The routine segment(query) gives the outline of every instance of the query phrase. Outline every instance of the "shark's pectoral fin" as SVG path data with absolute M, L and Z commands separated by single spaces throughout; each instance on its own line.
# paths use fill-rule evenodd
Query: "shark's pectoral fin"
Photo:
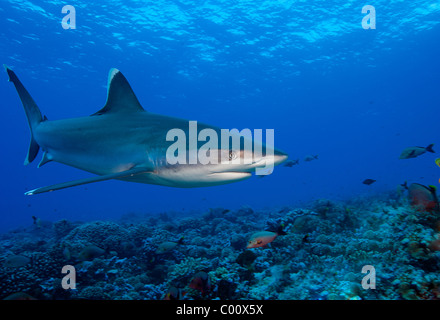
M 142 167 L 138 167 L 140 168 L 135 168 L 125 171 L 117 173 L 105 175 L 98 176 L 62 183 L 44 187 L 39 188 L 26 192 L 25 195 L 31 195 L 43 193 L 81 185 L 97 182 L 113 179 L 117 179 L 140 174 L 147 173 L 152 173 L 151 169 L 149 169 Z
M 39 147 L 40 148 L 38 144 L 35 140 L 33 136 L 32 134 L 27 155 L 24 162 L 24 165 L 28 165 L 30 163 L 35 159 L 39 151 Z

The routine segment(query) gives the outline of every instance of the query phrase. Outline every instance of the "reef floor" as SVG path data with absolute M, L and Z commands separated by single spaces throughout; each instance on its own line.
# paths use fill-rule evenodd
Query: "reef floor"
M 289 207 L 260 210 L 244 207 L 237 210 L 214 208 L 197 214 L 182 216 L 175 211 L 156 215 L 126 214 L 116 221 L 101 221 L 81 222 L 62 220 L 51 223 L 36 219 L 33 224 L 0 235 L 0 299 L 56 299 L 154 300 L 169 299 L 196 300 L 254 300 L 339 300 L 356 299 L 369 300 L 424 299 L 431 300 L 440 298 L 440 259 L 439 214 L 421 211 L 410 206 L 405 198 L 392 193 L 379 197 L 361 197 L 342 202 L 321 199 L 299 208 Z M 265 230 L 275 231 L 280 225 L 287 234 L 278 236 L 266 246 L 255 248 L 246 248 L 252 233 Z

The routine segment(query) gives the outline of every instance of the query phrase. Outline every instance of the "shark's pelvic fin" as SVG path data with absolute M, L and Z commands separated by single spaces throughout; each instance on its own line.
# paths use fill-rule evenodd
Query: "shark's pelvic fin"
M 45 164 L 51 161 L 52 161 L 52 157 L 49 153 L 45 152 L 44 152 L 43 156 L 39 164 L 38 163 L 38 168 L 39 168 Z
M 121 72 L 117 69 L 114 68 L 110 70 L 108 80 L 108 85 L 107 100 L 105 106 L 100 110 L 91 116 L 106 114 L 111 113 L 122 113 L 145 112 L 143 108 L 140 104 L 130 85 L 127 80 Z
M 37 155 L 39 150 L 39 144 L 35 141 L 33 133 L 34 128 L 41 122 L 43 121 L 42 115 L 38 107 L 33 99 L 29 93 L 20 81 L 14 72 L 8 67 L 5 64 L 4 66 L 9 77 L 9 81 L 13 83 L 22 102 L 31 132 L 31 138 L 27 156 L 24 163 L 26 165 L 30 163 L 34 160 Z
M 26 192 L 25 195 L 31 195 L 43 193 L 71 187 L 76 186 L 97 182 L 113 179 L 117 179 L 144 173 L 152 173 L 151 169 L 144 168 L 140 166 L 139 168 L 135 168 L 125 171 L 117 173 L 99 176 L 72 181 L 39 188 Z

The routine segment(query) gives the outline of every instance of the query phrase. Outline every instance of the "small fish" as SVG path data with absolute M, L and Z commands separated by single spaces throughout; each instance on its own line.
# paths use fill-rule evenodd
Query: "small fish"
M 184 296 L 186 293 L 187 292 L 183 292 L 182 289 L 177 288 L 173 286 L 168 290 L 163 300 L 181 300 Z
M 286 167 L 291 167 L 295 165 L 299 165 L 299 159 L 295 159 L 297 160 L 289 160 L 283 165 Z
M 79 253 L 78 258 L 79 260 L 84 261 L 91 261 L 96 258 L 103 255 L 105 252 L 106 251 L 94 245 L 91 245 L 86 247 Z
M 195 274 L 192 280 L 189 285 L 189 287 L 193 289 L 198 290 L 204 295 L 211 289 L 211 284 L 210 279 L 207 273 L 203 271 L 200 271 Z
M 412 183 L 408 188 L 408 194 L 411 205 L 416 207 L 423 211 L 431 212 L 439 210 L 439 204 L 438 199 L 436 193 L 436 187 L 432 186 L 425 186 L 421 184 L 416 183 Z
M 302 239 L 302 243 L 309 243 L 310 241 L 310 234 L 307 233 Z
M 70 251 L 68 247 L 65 247 L 62 252 L 63 255 L 66 260 L 70 260 L 71 259 L 71 255 Z
M 31 263 L 32 259 L 22 255 L 14 255 L 7 257 L 4 263 L 5 268 L 6 267 L 13 268 L 17 268 L 22 267 L 30 263 Z
M 251 236 L 249 241 L 248 242 L 247 248 L 253 248 L 262 247 L 273 241 L 280 235 L 285 235 L 286 233 L 282 230 L 282 226 L 280 226 L 276 232 L 268 231 L 263 231 L 257 232 L 252 235 Z
M 435 153 L 435 151 L 433 149 L 434 144 L 431 144 L 426 147 L 418 147 L 420 146 L 413 147 L 409 147 L 403 150 L 400 156 L 399 155 L 399 159 L 408 159 L 417 157 L 427 152 Z
M 309 162 L 313 160 L 317 160 L 318 159 L 318 155 L 309 155 L 305 157 L 304 160 L 304 161 Z
M 33 222 L 33 223 L 37 229 L 40 229 L 41 227 L 41 219 L 35 216 L 32 216 Z
M 440 168 L 440 158 L 437 158 L 435 161 L 435 162 Z M 439 178 L 439 182 L 440 184 L 440 180 Z
M 440 251 L 440 239 L 436 238 L 438 239 L 433 240 L 429 245 L 428 248 L 432 251 Z
M 163 254 L 171 251 L 178 245 L 183 244 L 183 237 L 178 240 L 180 241 L 175 242 L 171 241 L 167 241 L 160 244 L 156 250 L 155 254 Z
M 373 179 L 365 179 L 362 183 L 366 185 L 370 185 L 375 182 L 377 181 Z

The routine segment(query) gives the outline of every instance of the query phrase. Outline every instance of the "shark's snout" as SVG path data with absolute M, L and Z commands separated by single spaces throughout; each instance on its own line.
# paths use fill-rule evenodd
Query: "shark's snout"
M 274 165 L 278 165 L 282 163 L 288 159 L 288 154 L 285 153 L 281 151 L 277 150 L 274 154 Z
M 288 156 L 289 155 L 277 149 L 275 150 L 274 150 L 273 154 L 266 155 L 266 156 L 253 163 L 252 167 L 255 168 L 259 168 L 273 166 L 279 165 L 281 163 L 287 160 Z

